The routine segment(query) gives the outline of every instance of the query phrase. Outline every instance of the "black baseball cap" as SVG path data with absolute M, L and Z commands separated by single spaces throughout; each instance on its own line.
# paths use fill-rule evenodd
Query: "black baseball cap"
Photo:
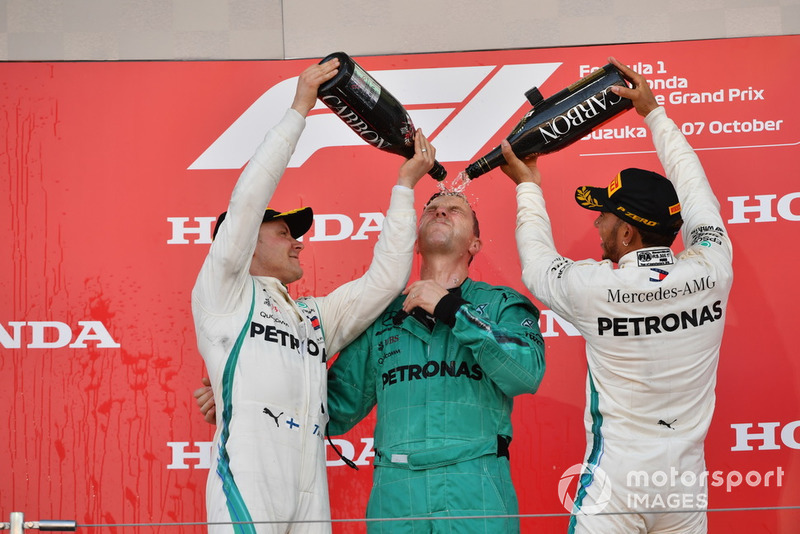
M 262 222 L 267 222 L 279 219 L 283 219 L 288 226 L 292 237 L 296 239 L 305 234 L 310 228 L 313 222 L 313 212 L 311 207 L 304 207 L 284 212 L 279 211 L 268 207 L 265 212 Z M 218 217 L 214 227 L 212 239 L 216 236 L 220 226 L 226 217 L 227 212 L 223 212 Z
M 629 168 L 620 172 L 607 187 L 582 186 L 576 190 L 575 197 L 578 204 L 589 210 L 612 213 L 636 227 L 664 235 L 677 235 L 682 223 L 680 202 L 673 185 L 667 178 L 655 172 L 634 168 Z

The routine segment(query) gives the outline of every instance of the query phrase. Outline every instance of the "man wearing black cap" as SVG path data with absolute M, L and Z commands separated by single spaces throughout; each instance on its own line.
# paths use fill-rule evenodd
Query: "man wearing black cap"
M 227 211 L 219 218 L 210 249 L 192 293 L 192 307 L 198 343 L 218 405 L 212 462 L 207 485 L 206 504 L 211 533 L 330 532 L 330 515 L 323 434 L 328 418 L 326 407 L 326 354 L 334 354 L 360 334 L 403 289 L 410 273 L 416 222 L 412 188 L 433 165 L 435 152 L 420 131 L 415 137 L 416 155 L 402 165 L 369 270 L 360 278 L 342 286 L 324 297 L 292 299 L 285 286 L 300 279 L 303 273 L 298 257 L 304 246 L 298 239 L 310 228 L 313 218 L 310 207 L 283 212 L 267 207 L 303 130 L 307 114 L 315 104 L 319 85 L 337 73 L 338 60 L 311 66 L 300 75 L 294 102 L 280 123 L 270 130 L 236 183 Z
M 505 171 L 517 185 L 517 240 L 525 284 L 539 300 L 569 321 L 585 336 L 588 367 L 585 424 L 587 436 L 586 456 L 570 523 L 569 532 L 670 532 L 693 533 L 706 532 L 707 481 L 703 445 L 714 410 L 717 366 L 732 278 L 732 248 L 716 201 L 696 153 L 656 101 L 645 78 L 610 58 L 633 81 L 633 88 L 613 88 L 618 95 L 631 99 L 652 133 L 655 149 L 668 177 L 635 168 L 622 170 L 607 187 L 580 187 L 575 194 L 579 206 L 599 212 L 595 223 L 601 238 L 603 261 L 575 261 L 562 257 L 555 249 L 535 158 L 522 163 L 505 142 Z M 675 256 L 669 248 L 680 229 L 686 250 Z M 690 513 L 669 513 L 689 509 Z
M 432 520 L 368 521 L 367 533 L 448 532 L 470 533 L 519 532 L 517 495 L 511 479 L 509 448 L 513 436 L 511 418 L 514 396 L 536 392 L 545 371 L 544 346 L 538 324 L 539 313 L 530 300 L 511 288 L 489 284 L 469 278 L 469 265 L 482 246 L 477 215 L 463 194 L 447 191 L 433 194 L 420 215 L 416 248 L 420 258 L 419 279 L 408 286 L 367 330 L 339 353 L 328 374 L 329 431 L 332 436 L 346 433 L 377 406 L 373 484 L 367 507 L 367 519 L 436 518 Z M 206 420 L 213 423 L 214 396 L 204 387 L 194 392 Z

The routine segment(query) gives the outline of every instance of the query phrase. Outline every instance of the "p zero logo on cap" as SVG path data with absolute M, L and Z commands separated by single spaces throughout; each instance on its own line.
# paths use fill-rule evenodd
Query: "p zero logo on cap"
M 625 208 L 624 206 L 620 206 L 616 208 L 616 211 L 621 212 L 624 216 L 650 227 L 654 227 L 658 225 L 658 221 L 654 221 L 638 215 Z
M 669 207 L 669 215 L 673 215 L 680 212 L 681 211 L 681 207 L 680 203 L 677 203 Z
M 621 178 L 621 174 L 620 172 L 608 186 L 608 196 L 610 197 L 617 191 L 622 187 Z

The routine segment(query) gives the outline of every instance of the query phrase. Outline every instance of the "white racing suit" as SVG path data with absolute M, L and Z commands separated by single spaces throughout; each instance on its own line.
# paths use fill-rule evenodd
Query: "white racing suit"
M 571 261 L 556 252 L 540 186 L 521 183 L 517 188 L 518 210 L 516 234 L 525 284 L 539 300 L 575 326 L 585 338 L 588 369 L 584 423 L 587 435 L 586 457 L 570 524 L 570 532 L 672 532 L 689 533 L 706 531 L 706 513 L 696 511 L 707 507 L 707 480 L 703 444 L 714 411 L 716 374 L 728 296 L 732 281 L 732 248 L 719 212 L 719 208 L 697 156 L 661 106 L 646 116 L 658 156 L 668 177 L 675 186 L 682 205 L 684 251 L 676 256 L 667 248 L 644 248 L 624 255 L 615 270 L 612 261 Z M 692 510 L 686 514 L 668 513 L 672 510 Z
M 338 288 L 325 297 L 292 299 L 278 279 L 248 274 L 264 212 L 306 123 L 300 114 L 291 109 L 268 134 L 236 183 L 225 219 L 203 265 L 192 293 L 192 307 L 199 347 L 209 374 L 217 406 L 217 428 L 214 440 L 212 464 L 207 485 L 206 503 L 209 523 L 246 522 L 242 524 L 209 526 L 210 533 L 330 532 L 330 515 L 323 436 L 328 417 L 326 407 L 326 354 L 334 354 L 360 334 L 404 288 L 410 273 L 416 229 L 412 190 L 396 185 L 369 270 L 360 278 Z M 306 521 L 298 523 L 268 523 Z

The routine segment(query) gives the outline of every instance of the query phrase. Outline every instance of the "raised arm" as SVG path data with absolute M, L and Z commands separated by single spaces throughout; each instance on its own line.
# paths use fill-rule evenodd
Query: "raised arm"
M 435 149 L 419 129 L 415 136 L 415 155 L 401 165 L 381 233 L 375 246 L 370 266 L 363 276 L 339 287 L 325 297 L 317 299 L 325 333 L 328 352 L 333 354 L 349 343 L 368 327 L 403 289 L 409 278 L 412 264 L 414 243 L 416 239 L 416 214 L 414 208 L 413 188 L 432 166 L 435 158 Z
M 315 103 L 317 87 L 337 73 L 338 60 L 320 65 L 316 64 L 309 67 L 299 76 L 295 98 L 291 107 L 280 122 L 270 130 L 241 174 L 234 188 L 224 221 L 220 226 L 198 277 L 192 296 L 194 304 L 213 314 L 224 314 L 232 312 L 245 286 L 260 227 L 265 211 L 286 168 L 305 125 L 305 116 Z
M 654 146 L 667 178 L 673 183 L 681 203 L 681 212 L 684 222 L 682 229 L 682 236 L 685 246 L 693 249 L 700 254 L 708 253 L 721 254 L 730 262 L 732 258 L 732 247 L 720 214 L 719 203 L 712 190 L 698 156 L 675 123 L 667 117 L 665 109 L 657 104 L 651 90 L 644 77 L 613 58 L 608 59 L 623 72 L 633 83 L 633 88 L 616 87 L 612 89 L 618 94 L 631 99 L 637 112 L 643 117 L 653 137 Z

